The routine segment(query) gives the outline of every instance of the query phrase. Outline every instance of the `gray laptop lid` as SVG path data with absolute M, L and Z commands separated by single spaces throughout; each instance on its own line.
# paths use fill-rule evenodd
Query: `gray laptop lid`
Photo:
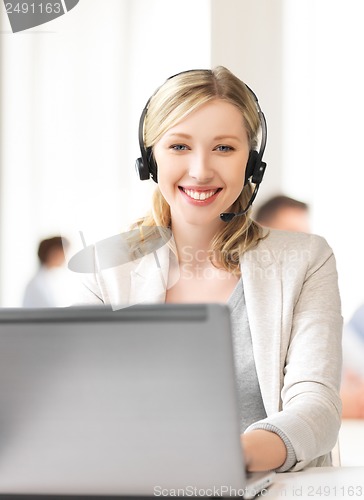
M 161 489 L 195 488 L 199 490 L 228 485 L 232 488 L 244 488 L 245 478 L 238 423 L 229 311 L 225 305 L 162 305 L 136 306 L 115 311 L 102 308 L 80 308 L 33 310 L 0 310 L 0 493 L 57 493 L 72 494 L 153 495 Z

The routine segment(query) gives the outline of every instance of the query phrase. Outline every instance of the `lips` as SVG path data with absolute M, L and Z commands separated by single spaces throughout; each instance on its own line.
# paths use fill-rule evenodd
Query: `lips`
M 199 202 L 204 202 L 204 201 L 212 199 L 222 188 L 213 188 L 215 187 L 200 189 L 196 189 L 192 187 L 185 187 L 179 186 L 180 191 L 184 193 L 189 199 Z

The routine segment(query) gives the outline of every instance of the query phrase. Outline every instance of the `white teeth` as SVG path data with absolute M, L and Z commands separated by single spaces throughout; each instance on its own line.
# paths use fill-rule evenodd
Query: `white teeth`
M 218 190 L 215 190 L 200 192 L 182 188 L 185 193 L 190 197 L 196 200 L 202 200 L 202 201 L 207 199 L 214 195 L 217 191 Z

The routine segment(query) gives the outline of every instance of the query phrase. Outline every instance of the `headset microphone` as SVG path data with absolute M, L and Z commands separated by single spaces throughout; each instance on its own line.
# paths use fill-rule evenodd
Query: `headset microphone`
M 243 211 L 237 213 L 231 212 L 220 213 L 220 219 L 224 222 L 229 222 L 235 217 L 245 215 L 250 208 L 253 203 L 258 192 L 259 187 L 264 175 L 266 164 L 265 162 L 261 162 L 259 167 L 259 171 L 257 172 L 257 176 L 252 179 L 253 183 L 255 179 L 255 187 L 251 197 L 246 207 Z

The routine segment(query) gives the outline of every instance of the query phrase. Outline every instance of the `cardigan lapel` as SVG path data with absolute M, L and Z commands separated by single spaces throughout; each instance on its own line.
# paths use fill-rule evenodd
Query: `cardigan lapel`
M 130 276 L 130 289 L 128 301 L 129 304 L 152 303 L 164 302 L 167 287 L 170 255 L 170 250 L 167 244 L 157 250 L 141 258 L 136 268 L 131 271 Z
M 246 252 L 241 259 L 241 268 L 248 318 L 251 332 L 253 349 L 257 373 L 263 400 L 267 414 L 269 415 L 279 410 L 277 402 L 280 401 L 280 392 L 283 375 L 280 364 L 282 317 L 282 283 L 280 266 L 265 241 L 261 240 L 257 247 Z

